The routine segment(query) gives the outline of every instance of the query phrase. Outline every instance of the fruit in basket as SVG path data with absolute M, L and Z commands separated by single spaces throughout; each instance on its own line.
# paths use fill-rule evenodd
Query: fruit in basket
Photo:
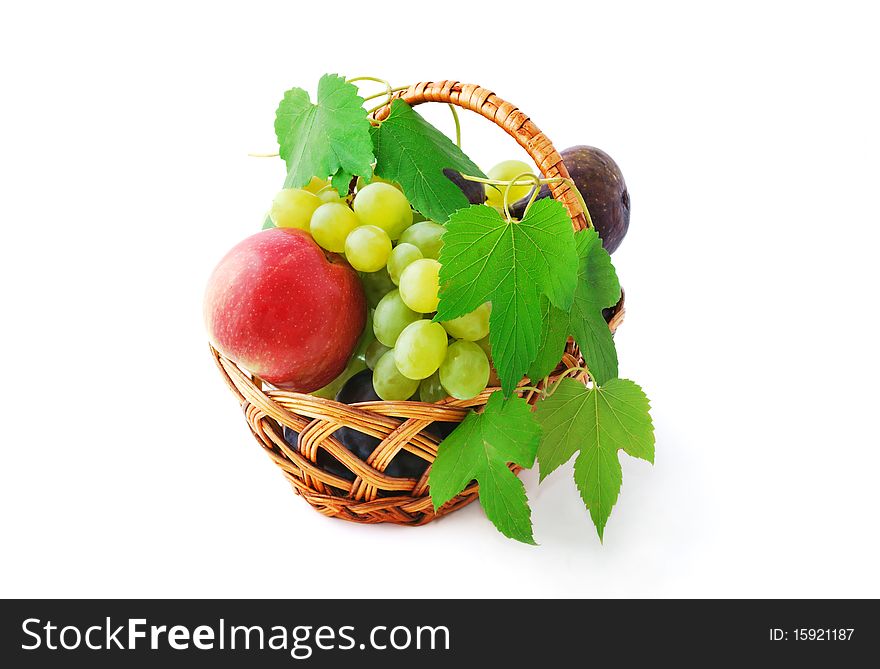
M 374 339 L 367 348 L 365 354 L 365 364 L 368 369 L 373 370 L 381 357 L 392 348 L 386 346 L 376 339 Z
M 508 160 L 497 164 L 487 172 L 489 178 L 495 180 L 511 181 L 523 173 L 533 173 L 532 168 L 527 164 L 518 160 Z M 505 192 L 505 186 L 497 186 L 485 184 L 486 201 L 490 206 L 503 207 Z M 531 185 L 509 186 L 508 206 L 520 199 L 531 190 Z
M 314 239 L 322 248 L 335 253 L 342 253 L 345 249 L 345 242 L 350 232 L 360 225 L 360 221 L 357 215 L 341 201 L 324 203 L 315 210 L 310 221 L 310 231 Z
M 330 186 L 330 182 L 327 180 L 318 178 L 313 176 L 308 183 L 308 184 L 302 188 L 307 191 L 318 195 Z
M 421 251 L 414 245 L 407 243 L 401 243 L 393 248 L 388 260 L 387 266 L 388 272 L 392 281 L 395 285 L 399 284 L 401 275 L 404 269 L 410 264 L 415 261 L 423 258 Z
M 410 478 L 419 479 L 427 468 L 429 463 L 420 457 L 408 451 L 401 449 L 392 459 L 385 469 L 385 474 L 397 478 Z
M 413 311 L 402 300 L 398 290 L 393 290 L 384 296 L 377 306 L 373 318 L 373 329 L 377 340 L 382 344 L 390 348 L 395 346 L 399 336 L 406 327 L 422 318 L 421 313 Z
M 459 422 L 445 421 L 435 421 L 426 427 L 425 431 L 431 434 L 441 441 L 447 438 L 460 424 Z
M 439 303 L 439 277 L 440 263 L 436 260 L 424 258 L 412 262 L 404 269 L 400 277 L 399 287 L 400 297 L 407 306 L 419 313 L 429 313 L 435 311 Z
M 348 364 L 341 374 L 336 377 L 328 384 L 310 393 L 311 395 L 328 399 L 334 398 L 337 392 L 352 376 L 366 368 L 366 364 L 363 358 L 356 356 L 351 358 Z
M 572 179 L 581 193 L 587 205 L 594 225 L 606 250 L 611 254 L 618 248 L 628 230 L 630 218 L 630 198 L 622 172 L 614 160 L 602 150 L 589 146 L 579 145 L 562 150 L 561 155 Z M 521 219 L 529 198 L 527 196 L 517 202 L 510 208 L 513 216 Z M 538 195 L 538 199 L 551 197 L 548 185 L 542 185 Z
M 276 228 L 262 231 L 240 242 L 218 264 L 209 280 L 204 303 L 205 322 L 211 340 L 220 353 L 277 387 L 308 393 L 325 386 L 342 372 L 353 353 L 366 321 L 366 300 L 358 275 L 339 256 L 327 255 L 303 230 Z
M 356 477 L 354 473 L 352 472 L 323 448 L 319 448 L 317 452 L 315 464 L 324 471 L 328 473 L 348 481 L 354 481 Z M 298 439 L 298 433 L 284 425 L 283 430 L 283 437 L 286 443 L 295 451 L 299 452 Z
M 485 353 L 489 362 L 490 368 L 490 372 L 488 384 L 489 387 L 497 387 L 501 385 L 499 376 L 492 360 L 491 347 L 488 336 L 475 342 Z
M 379 227 L 372 225 L 363 225 L 356 228 L 349 233 L 345 241 L 344 248 L 346 257 L 354 268 L 363 272 L 375 272 L 384 268 L 392 248 L 391 240 L 386 231 Z
M 372 382 L 372 373 L 366 370 L 354 376 L 345 384 L 336 397 L 336 401 L 351 404 L 381 400 L 376 393 Z M 348 427 L 342 427 L 333 434 L 340 442 L 360 459 L 366 461 L 380 443 L 380 439 Z M 428 464 L 425 460 L 402 449 L 391 461 L 385 469 L 385 473 L 390 476 L 406 478 L 419 478 L 424 472 Z M 457 423 L 432 423 L 428 430 L 439 437 L 440 433 L 448 433 L 457 426 Z
M 295 228 L 308 231 L 310 227 L 310 220 L 314 212 L 322 203 L 321 199 L 313 193 L 302 189 L 284 189 L 277 194 L 272 203 L 269 216 L 276 227 L 283 228 Z
M 359 372 L 367 368 L 366 359 L 366 353 L 370 345 L 376 343 L 372 328 L 372 312 L 368 312 L 364 329 L 353 354 L 343 372 L 327 385 L 311 393 L 314 396 L 330 399 L 334 399 L 337 393 L 350 378 Z
M 359 176 L 356 181 L 356 190 L 361 191 L 367 186 L 373 183 L 382 183 L 390 185 L 402 192 L 401 186 L 395 182 L 384 179 L 374 174 L 369 180 Z
M 486 193 L 484 185 L 481 183 L 469 180 L 463 178 L 459 172 L 445 167 L 443 174 L 459 187 L 467 198 L 470 204 L 483 204 L 486 200 Z
M 354 404 L 362 402 L 382 401 L 375 391 L 372 382 L 372 372 L 368 369 L 360 372 L 349 379 L 336 395 L 336 401 L 347 404 Z M 379 443 L 379 439 L 353 428 L 344 426 L 332 433 L 344 446 L 362 460 L 366 460 Z
M 434 403 L 446 398 L 448 394 L 440 382 L 439 369 L 430 376 L 422 380 L 419 387 L 419 400 L 423 402 Z
M 339 196 L 336 190 L 331 188 L 327 188 L 326 190 L 323 190 L 317 193 L 316 194 L 322 203 L 343 203 L 343 198 Z
M 615 306 L 603 308 L 602 311 L 603 319 L 607 322 L 605 323 L 610 323 L 616 312 L 616 304 Z
M 442 386 L 453 398 L 465 400 L 474 397 L 487 387 L 490 371 L 488 359 L 482 348 L 471 341 L 459 340 L 449 346 L 445 358 L 439 368 L 439 375 Z
M 443 244 L 441 237 L 445 231 L 445 227 L 432 221 L 423 221 L 412 225 L 402 234 L 399 240 L 400 244 L 407 243 L 416 246 L 421 252 L 424 258 L 437 259 Z
M 440 324 L 427 320 L 419 320 L 407 326 L 400 334 L 395 344 L 394 351 L 394 361 L 401 374 L 410 379 L 420 380 L 428 377 L 438 369 L 446 356 L 447 348 L 447 333 Z
M 482 305 L 472 312 L 458 318 L 448 321 L 442 322 L 443 327 L 446 329 L 450 336 L 459 339 L 470 341 L 478 341 L 488 336 L 489 332 L 489 320 L 491 312 L 491 303 L 487 302 Z
M 392 185 L 379 181 L 374 181 L 357 192 L 353 202 L 353 210 L 365 225 L 376 226 L 384 230 L 392 240 L 398 239 L 403 231 L 413 223 L 413 214 L 409 202 L 400 190 Z
M 349 379 L 336 395 L 335 400 L 342 403 L 351 404 L 374 401 L 381 401 L 381 399 L 376 393 L 372 384 L 372 379 L 373 373 L 369 370 L 363 370 Z
M 396 285 L 392 281 L 385 267 L 374 272 L 363 272 L 360 274 L 369 306 L 374 309 L 384 296 L 389 292 L 396 289 Z
M 407 377 L 400 373 L 395 362 L 395 350 L 390 350 L 379 359 L 373 371 L 373 387 L 380 398 L 386 401 L 404 401 L 410 399 L 418 389 L 419 381 Z

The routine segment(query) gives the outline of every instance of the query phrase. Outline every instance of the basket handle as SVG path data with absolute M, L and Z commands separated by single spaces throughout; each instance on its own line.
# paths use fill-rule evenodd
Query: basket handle
M 560 156 L 549 139 L 526 115 L 513 105 L 497 96 L 489 90 L 473 84 L 464 84 L 453 81 L 420 82 L 394 94 L 387 104 L 374 112 L 373 117 L 378 121 L 384 120 L 390 114 L 390 102 L 395 99 L 401 99 L 412 106 L 427 102 L 438 102 L 452 104 L 475 112 L 499 126 L 515 139 L 528 153 L 545 177 L 570 179 L 570 175 Z M 569 183 L 560 181 L 549 185 L 552 196 L 566 207 L 576 231 L 586 229 L 588 225 L 579 201 Z

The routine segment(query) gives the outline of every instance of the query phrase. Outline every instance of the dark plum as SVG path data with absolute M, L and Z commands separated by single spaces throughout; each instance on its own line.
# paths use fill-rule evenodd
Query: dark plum
M 373 401 L 382 401 L 375 391 L 372 384 L 372 371 L 367 368 L 350 377 L 338 392 L 335 398 L 337 402 L 348 404 Z
M 460 423 L 452 422 L 436 421 L 427 426 L 425 430 L 442 441 L 448 437 Z
M 572 178 L 585 200 L 595 227 L 603 242 L 603 247 L 612 254 L 619 246 L 628 231 L 630 216 L 630 198 L 622 172 L 613 159 L 602 150 L 590 146 L 580 145 L 565 149 L 559 153 Z M 524 212 L 530 196 L 526 196 L 512 205 L 510 209 L 514 217 L 521 218 Z M 539 189 L 538 199 L 550 197 L 550 190 L 546 184 Z
M 381 401 L 380 397 L 376 394 L 372 384 L 372 370 L 365 369 L 352 376 L 343 386 L 336 395 L 336 401 L 347 404 L 353 404 L 361 402 Z M 380 442 L 377 438 L 365 434 L 355 429 L 344 426 L 332 433 L 342 444 L 356 455 L 360 460 L 366 460 Z
M 391 461 L 385 469 L 385 473 L 390 476 L 397 478 L 410 478 L 419 479 L 427 468 L 428 462 L 416 455 L 402 449 Z
M 372 372 L 367 369 L 352 376 L 337 393 L 336 401 L 348 404 L 381 400 L 375 392 L 372 383 Z M 348 427 L 341 427 L 332 434 L 342 445 L 362 460 L 366 461 L 380 443 L 379 439 Z M 387 475 L 398 478 L 420 478 L 427 468 L 428 463 L 418 456 L 406 451 L 400 451 L 391 461 L 385 469 Z M 316 464 L 327 472 L 353 482 L 355 475 L 325 450 L 319 448 Z M 425 429 L 440 440 L 445 439 L 459 424 L 452 422 L 434 422 Z M 285 426 L 283 430 L 284 439 L 293 449 L 298 450 L 298 433 Z
M 316 461 L 316 465 L 326 472 L 344 479 L 348 481 L 354 481 L 355 475 L 325 450 L 319 447 L 317 454 Z M 283 432 L 284 439 L 289 446 L 298 452 L 298 433 L 284 425 Z
M 470 204 L 483 204 L 486 199 L 485 188 L 483 184 L 465 179 L 458 172 L 446 167 L 443 171 L 444 175 L 448 178 L 464 193 Z
M 351 377 L 340 390 L 336 397 L 337 401 L 349 404 L 381 400 L 373 388 L 371 370 L 366 369 Z M 366 461 L 380 443 L 379 439 L 348 427 L 343 427 L 332 433 L 340 442 L 360 459 Z M 401 478 L 419 478 L 427 467 L 427 462 L 415 455 L 406 451 L 400 451 L 391 461 L 384 472 L 390 476 Z

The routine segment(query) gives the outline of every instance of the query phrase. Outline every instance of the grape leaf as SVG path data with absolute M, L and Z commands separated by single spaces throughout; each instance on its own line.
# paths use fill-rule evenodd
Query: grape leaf
M 382 178 L 398 183 L 414 208 L 428 218 L 443 224 L 453 212 L 469 205 L 466 195 L 442 172 L 446 168 L 451 168 L 461 173 L 485 178 L 485 174 L 445 135 L 428 122 L 405 102 L 399 99 L 393 101 L 388 117 L 371 130 L 376 159 L 375 174 Z
M 654 463 L 654 439 L 649 400 L 638 385 L 626 379 L 612 379 L 602 386 L 589 388 L 571 379 L 564 379 L 552 394 L 537 404 L 535 418 L 543 429 L 538 457 L 541 480 L 570 459 L 575 452 L 580 451 L 574 466 L 574 480 L 588 509 L 601 541 L 607 520 L 618 497 L 622 481 L 622 472 L 616 451 L 622 450 L 631 456 Z
M 552 372 L 561 359 L 568 336 L 572 336 L 580 348 L 594 381 L 600 385 L 618 376 L 618 358 L 612 334 L 602 314 L 604 308 L 614 306 L 619 300 L 621 292 L 620 285 L 609 255 L 602 246 L 601 240 L 593 228 L 574 234 L 579 258 L 578 283 L 571 307 L 567 312 L 545 301 L 542 306 L 544 313 L 539 351 L 527 374 L 534 382 Z
M 339 194 L 343 196 L 348 193 L 354 175 L 340 168 L 331 178 L 331 185 Z
M 454 212 L 447 223 L 440 255 L 440 300 L 435 321 L 451 320 L 472 311 L 488 300 L 493 304 L 490 320 L 490 342 L 494 361 L 505 395 L 509 395 L 528 369 L 538 352 L 542 327 L 541 294 L 546 295 L 554 306 L 568 310 L 572 304 L 577 283 L 578 257 L 570 219 L 562 205 L 550 198 L 536 201 L 521 222 L 505 221 L 494 207 L 475 205 Z
M 541 431 L 526 401 L 518 397 L 504 399 L 501 393 L 495 391 L 481 414 L 469 413 L 459 427 L 441 443 L 429 476 L 429 488 L 435 511 L 460 492 L 475 478 L 479 484 L 479 499 L 486 515 L 503 535 L 525 543 L 534 544 L 529 506 L 523 483 L 509 470 L 508 463 L 513 462 L 525 468 L 533 467 Z
M 542 326 L 537 356 L 528 368 L 527 375 L 533 382 L 537 382 L 552 372 L 560 362 L 568 339 L 569 325 L 569 317 L 567 312 L 552 305 L 546 297 L 541 298 Z
M 336 74 L 326 74 L 319 80 L 316 103 L 312 104 L 307 92 L 299 87 L 286 91 L 276 113 L 275 130 L 278 139 L 280 156 L 285 160 L 288 170 L 284 188 L 298 188 L 307 184 L 313 176 L 323 179 L 332 178 L 334 186 L 340 194 L 344 194 L 353 175 L 370 176 L 372 167 L 373 156 L 369 122 L 356 86 Z

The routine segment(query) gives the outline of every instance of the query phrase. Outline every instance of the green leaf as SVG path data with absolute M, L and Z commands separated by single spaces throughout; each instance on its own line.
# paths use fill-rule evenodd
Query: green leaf
M 601 541 L 607 520 L 618 497 L 622 480 L 622 472 L 616 451 L 622 450 L 631 456 L 654 463 L 654 438 L 649 401 L 640 387 L 631 381 L 622 379 L 612 379 L 601 387 L 589 388 L 571 379 L 564 379 L 552 394 L 537 404 L 535 417 L 543 429 L 538 457 L 541 480 L 570 459 L 575 452 L 580 452 L 574 464 L 574 480 L 588 509 Z
M 284 188 L 298 188 L 306 185 L 313 176 L 323 179 L 332 178 L 334 186 L 342 195 L 353 175 L 370 176 L 373 159 L 370 125 L 356 86 L 346 82 L 344 78 L 334 74 L 326 74 L 319 80 L 316 104 L 312 104 L 307 92 L 299 87 L 287 91 L 276 112 L 275 129 L 279 144 L 279 153 L 287 164 L 288 172 Z
M 350 185 L 354 175 L 344 170 L 340 169 L 337 173 L 332 176 L 331 181 L 332 187 L 341 195 L 348 193 Z
M 447 222 L 440 254 L 440 300 L 435 321 L 451 320 L 472 311 L 488 300 L 493 306 L 490 318 L 490 341 L 495 365 L 500 377 L 505 395 L 509 395 L 526 372 L 538 353 L 542 328 L 541 295 L 547 295 L 551 304 L 563 309 L 570 309 L 577 284 L 578 257 L 570 219 L 562 205 L 552 199 L 543 199 L 536 202 L 521 222 L 505 221 L 496 209 L 483 205 L 475 205 L 455 212 Z
M 484 173 L 447 137 L 428 122 L 405 102 L 399 99 L 393 101 L 389 115 L 379 126 L 371 128 L 376 160 L 375 172 L 379 177 L 398 183 L 414 208 L 428 218 L 437 222 L 444 223 L 454 211 L 468 206 L 469 202 L 461 190 L 442 172 L 447 167 L 467 175 L 485 177 Z
M 527 375 L 533 382 L 537 382 L 552 372 L 558 365 L 562 357 L 569 334 L 569 313 L 553 306 L 547 298 L 542 298 L 542 325 L 537 356 L 528 368 Z
M 567 311 L 547 303 L 543 305 L 545 316 L 542 325 L 540 350 L 528 371 L 530 379 L 537 380 L 552 372 L 561 359 L 568 336 L 572 336 L 580 348 L 593 379 L 600 385 L 618 376 L 618 358 L 612 334 L 602 314 L 604 308 L 614 306 L 619 300 L 621 291 L 619 282 L 609 255 L 604 249 L 595 230 L 589 229 L 577 233 L 575 237 L 579 259 L 578 282 L 571 308 Z
M 534 544 L 529 507 L 523 484 L 508 468 L 508 463 L 513 462 L 525 468 L 533 466 L 540 437 L 540 429 L 527 402 L 519 397 L 504 399 L 500 392 L 491 395 L 482 414 L 469 413 L 457 429 L 441 443 L 429 476 L 429 487 L 435 511 L 459 493 L 474 479 L 478 480 L 480 503 L 486 515 L 503 535 L 522 542 Z

